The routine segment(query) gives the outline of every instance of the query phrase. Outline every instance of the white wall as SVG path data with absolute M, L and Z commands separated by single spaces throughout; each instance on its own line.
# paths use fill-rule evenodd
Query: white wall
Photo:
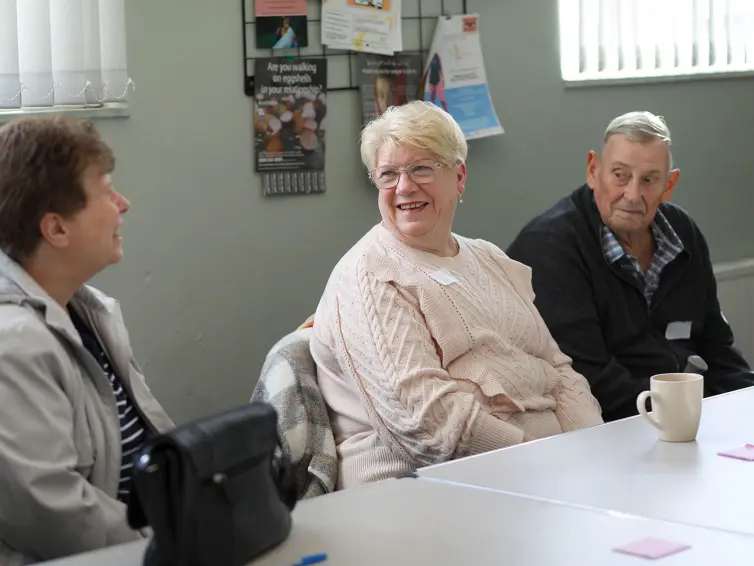
M 754 300 L 754 258 L 733 262 L 716 265 L 715 269 L 718 285 L 718 295 L 724 315 L 733 329 L 736 345 L 742 352 L 751 365 L 754 365 Z

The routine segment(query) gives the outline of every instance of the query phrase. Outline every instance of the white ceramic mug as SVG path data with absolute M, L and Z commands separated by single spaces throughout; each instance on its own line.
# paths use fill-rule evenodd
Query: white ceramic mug
M 641 392 L 637 398 L 637 409 L 652 425 L 658 429 L 660 440 L 671 442 L 687 442 L 695 440 L 698 430 L 701 417 L 703 394 L 703 375 L 688 373 L 670 373 L 652 376 L 650 380 L 650 390 Z M 646 400 L 651 397 L 652 403 L 652 412 L 648 413 L 646 409 Z

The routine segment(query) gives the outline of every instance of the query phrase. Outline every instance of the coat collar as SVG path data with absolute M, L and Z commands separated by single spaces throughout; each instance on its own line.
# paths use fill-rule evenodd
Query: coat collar
M 31 307 L 42 316 L 47 324 L 65 333 L 68 338 L 78 345 L 82 345 L 80 337 L 74 326 L 66 309 L 57 303 L 29 274 L 23 267 L 5 254 L 0 251 L 0 304 L 14 304 Z M 95 313 L 108 308 L 89 286 L 82 286 L 74 295 L 71 300 L 71 305 L 81 311 Z
M 576 206 L 586 218 L 590 228 L 590 233 L 594 235 L 597 240 L 601 242 L 602 229 L 603 223 L 593 195 L 593 192 L 585 182 L 580 188 L 575 191 L 573 195 Z

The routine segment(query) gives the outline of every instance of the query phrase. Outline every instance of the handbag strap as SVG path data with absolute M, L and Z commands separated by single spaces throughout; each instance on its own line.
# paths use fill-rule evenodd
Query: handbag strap
M 292 511 L 296 505 L 298 497 L 295 479 L 292 464 L 290 458 L 279 448 L 273 453 L 272 464 L 272 472 L 274 481 L 278 491 L 279 496 L 289 510 Z M 278 436 L 278 447 L 282 446 Z

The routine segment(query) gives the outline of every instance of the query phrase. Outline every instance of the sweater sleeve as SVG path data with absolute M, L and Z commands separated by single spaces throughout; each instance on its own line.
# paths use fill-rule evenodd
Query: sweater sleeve
M 571 359 L 561 351 L 554 339 L 550 337 L 550 343 L 551 361 L 555 374 L 548 384 L 548 390 L 553 390 L 556 403 L 555 414 L 564 432 L 576 430 L 602 424 L 601 407 L 591 392 L 589 384 L 585 377 L 575 371 L 571 364 Z
M 357 387 L 370 419 L 380 438 L 392 451 L 419 467 L 508 446 L 522 442 L 524 431 L 483 411 L 473 394 L 460 391 L 457 383 L 442 365 L 434 342 L 422 314 L 392 281 L 383 281 L 365 268 L 363 257 L 356 265 L 355 279 L 337 289 L 332 333 L 335 337 L 335 354 L 344 373 Z
M 636 397 L 640 392 L 649 388 L 649 376 L 634 376 L 609 352 L 604 340 L 598 312 L 590 277 L 579 258 L 576 245 L 567 236 L 544 230 L 524 229 L 507 250 L 509 257 L 531 267 L 533 288 L 536 295 L 535 305 L 561 350 L 571 359 L 573 369 L 588 380 L 592 392 L 601 404 L 603 419 L 610 421 L 636 414 Z
M 600 404 L 592 393 L 589 383 L 585 377 L 573 369 L 571 359 L 562 352 L 534 303 L 534 291 L 532 285 L 532 269 L 514 261 L 493 244 L 486 242 L 487 250 L 500 268 L 511 276 L 522 299 L 528 303 L 540 329 L 545 343 L 541 355 L 550 366 L 547 371 L 548 377 L 547 392 L 552 394 L 556 402 L 555 414 L 564 432 L 581 429 L 603 423 Z

